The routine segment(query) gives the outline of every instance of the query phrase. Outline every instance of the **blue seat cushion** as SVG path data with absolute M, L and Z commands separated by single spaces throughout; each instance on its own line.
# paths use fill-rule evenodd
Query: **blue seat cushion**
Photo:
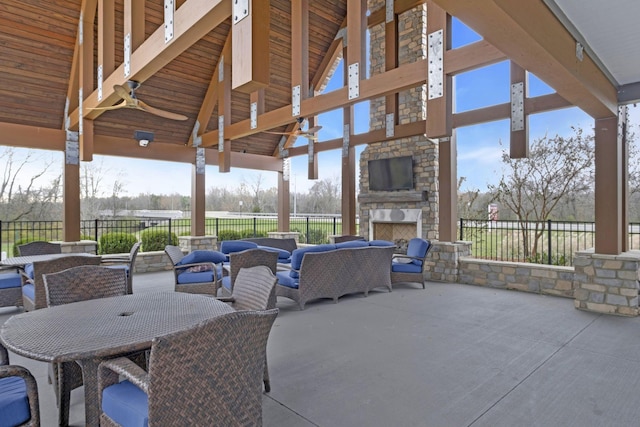
M 253 249 L 258 247 L 257 243 L 249 241 L 237 240 L 225 240 L 220 245 L 220 250 L 223 254 L 227 255 L 230 253 L 243 251 L 249 249 Z
M 421 265 L 417 265 L 412 262 L 413 263 L 401 263 L 393 262 L 392 265 L 392 272 L 413 273 L 419 273 L 423 270 Z
M 395 246 L 395 243 L 385 240 L 372 240 L 368 242 L 369 244 L 369 246 L 383 246 L 381 247 Z
M 224 276 L 221 282 L 222 286 L 230 291 L 231 291 L 231 277 L 229 276 Z
M 175 266 L 182 265 L 209 262 L 216 264 L 224 262 L 226 258 L 224 254 L 220 252 L 211 250 L 195 250 L 188 254 L 179 261 Z
M 20 287 L 22 279 L 20 274 L 14 273 L 5 273 L 0 275 L 0 289 L 4 289 Z
M 305 253 L 310 252 L 324 252 L 336 249 L 336 244 L 321 244 L 323 245 L 318 245 L 299 248 L 293 251 L 291 257 L 291 267 L 292 269 L 289 273 L 292 278 L 299 278 L 299 272 L 294 270 L 299 270 Z
M 271 247 L 269 246 L 260 246 L 259 244 L 258 248 L 261 249 L 269 251 L 273 251 L 278 252 L 278 262 L 283 262 L 280 260 L 285 260 L 290 259 L 291 255 L 292 254 L 288 251 L 283 249 Z
M 288 272 L 284 271 L 281 271 L 276 273 L 276 275 L 278 280 L 278 284 L 292 288 L 296 288 L 296 290 L 299 286 L 299 278 L 294 278 L 290 276 Z
M 32 263 L 25 265 L 24 270 L 25 274 L 27 274 L 32 280 L 34 277 L 34 268 Z
M 102 395 L 102 410 L 107 416 L 120 425 L 124 427 L 131 427 L 135 426 L 148 427 L 148 398 L 147 394 L 130 382 L 126 380 L 116 384 L 112 385 L 104 389 Z
M 213 271 L 209 270 L 210 271 L 196 272 L 185 272 L 178 274 L 177 279 L 178 283 L 181 284 L 199 283 L 214 282 L 214 277 Z
M 0 379 L 0 427 L 21 425 L 31 418 L 26 388 L 26 384 L 23 378 L 14 376 Z
M 351 241 L 347 241 L 339 243 L 336 243 L 336 247 L 337 249 L 346 248 L 352 248 L 365 247 L 369 246 L 369 242 L 368 242 L 364 240 L 353 240 Z
M 33 284 L 29 283 L 27 283 L 22 287 L 22 291 L 23 295 L 27 296 L 31 301 L 35 301 L 35 289 Z

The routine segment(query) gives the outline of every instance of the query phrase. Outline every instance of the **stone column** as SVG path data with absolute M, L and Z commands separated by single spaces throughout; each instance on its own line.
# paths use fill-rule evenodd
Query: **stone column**
M 624 252 L 619 255 L 596 254 L 592 250 L 575 253 L 574 261 L 574 303 L 575 307 L 582 310 L 627 316 L 635 316 L 639 315 L 638 304 L 639 288 L 640 252 Z
M 453 243 L 449 242 L 444 242 L 432 241 L 433 247 L 427 259 L 427 263 L 428 267 L 425 272 L 425 279 L 428 280 L 450 282 L 456 283 L 458 280 L 460 266 L 458 261 L 462 257 L 466 257 L 471 256 L 471 242 L 458 241 Z
M 195 250 L 217 250 L 217 236 L 178 236 L 180 248 L 189 253 Z

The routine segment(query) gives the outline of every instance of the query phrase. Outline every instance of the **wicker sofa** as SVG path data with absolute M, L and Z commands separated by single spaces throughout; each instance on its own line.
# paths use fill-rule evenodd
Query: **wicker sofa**
M 297 302 L 302 311 L 308 301 L 321 298 L 329 298 L 337 302 L 339 297 L 347 294 L 363 292 L 366 297 L 371 289 L 385 287 L 391 291 L 390 271 L 392 258 L 395 247 L 392 243 L 379 241 L 351 241 L 338 244 L 331 244 L 311 246 L 294 250 L 292 254 L 290 271 L 281 271 L 277 272 L 278 282 L 276 289 L 276 295 L 289 298 Z

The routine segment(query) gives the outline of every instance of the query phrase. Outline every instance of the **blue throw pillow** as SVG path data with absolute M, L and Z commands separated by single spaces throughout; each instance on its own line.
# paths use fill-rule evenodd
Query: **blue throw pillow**
M 266 246 L 263 246 L 259 245 L 258 248 L 264 250 L 278 252 L 278 258 L 279 260 L 283 259 L 287 259 L 290 258 L 291 254 L 289 251 L 283 249 Z
M 193 263 L 211 262 L 215 264 L 223 262 L 227 259 L 224 254 L 220 252 L 211 250 L 195 250 L 187 255 L 175 265 L 195 264 Z

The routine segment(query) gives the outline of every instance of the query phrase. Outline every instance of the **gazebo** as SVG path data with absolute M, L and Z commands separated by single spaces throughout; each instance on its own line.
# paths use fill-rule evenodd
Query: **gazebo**
M 0 39 L 0 145 L 64 151 L 64 240 L 73 241 L 80 239 L 80 161 L 91 161 L 94 154 L 184 162 L 192 165 L 191 236 L 204 235 L 205 165 L 216 165 L 222 173 L 238 167 L 278 172 L 278 231 L 289 232 L 289 158 L 307 155 L 309 179 L 317 178 L 319 151 L 341 149 L 343 233 L 354 234 L 356 214 L 356 145 L 374 146 L 413 137 L 428 141 L 434 156 L 430 187 L 385 202 L 402 209 L 411 203 L 430 223 L 419 227 L 421 235 L 453 245 L 453 254 L 465 254 L 465 245 L 456 246 L 456 127 L 502 119 L 511 120 L 510 156 L 528 156 L 528 115 L 574 105 L 594 118 L 596 149 L 596 237 L 594 254 L 585 254 L 576 275 L 576 307 L 628 315 L 638 315 L 638 280 L 626 276 L 638 272 L 640 257 L 627 253 L 627 198 L 626 105 L 640 100 L 640 55 L 635 18 L 640 11 L 640 3 L 626 1 L 603 6 L 597 1 L 539 0 L 520 2 L 505 0 L 313 0 L 288 1 L 226 0 L 58 0 L 17 2 L 2 0 Z M 457 114 L 452 110 L 453 75 L 507 59 L 511 61 L 511 102 Z M 293 146 L 296 137 L 315 127 L 317 114 L 342 108 L 344 127 L 342 138 Z M 363 101 L 374 102 L 379 119 L 369 132 L 354 134 L 353 105 Z M 451 16 L 455 16 L 482 36 L 483 40 L 454 50 L 451 46 Z M 556 90 L 554 94 L 528 98 L 526 72 L 532 72 Z M 344 61 L 344 88 L 323 94 L 327 80 L 340 60 Z M 376 35 L 370 76 L 366 68 L 367 31 Z M 402 98 L 417 90 L 417 101 L 409 107 L 423 113 L 407 117 Z M 418 40 L 426 54 L 417 54 L 405 43 L 407 33 Z M 456 271 L 455 256 L 442 261 L 447 269 Z M 151 137 L 144 131 L 153 131 L 153 144 L 144 144 Z

